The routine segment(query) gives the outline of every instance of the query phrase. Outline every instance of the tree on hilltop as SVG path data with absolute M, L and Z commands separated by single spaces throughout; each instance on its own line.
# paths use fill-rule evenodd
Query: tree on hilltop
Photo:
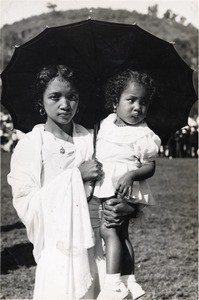
M 157 17 L 158 11 L 158 4 L 154 4 L 156 5 L 150 6 L 148 8 L 148 15 L 150 15 L 154 17 Z
M 57 5 L 49 2 L 48 4 L 47 2 L 47 8 L 51 10 L 53 12 L 57 11 L 56 10 Z
M 178 15 L 174 13 L 171 9 L 168 9 L 164 14 L 164 18 L 167 19 L 174 21 L 175 21 L 175 20 Z

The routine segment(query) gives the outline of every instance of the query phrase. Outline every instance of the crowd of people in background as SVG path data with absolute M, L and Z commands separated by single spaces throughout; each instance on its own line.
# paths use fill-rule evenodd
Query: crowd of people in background
M 198 116 L 189 117 L 188 123 L 190 124 L 178 131 L 172 136 L 167 144 L 160 147 L 159 157 L 168 157 L 169 159 L 176 158 L 187 158 L 189 157 L 194 158 L 198 157 L 198 140 L 199 120 Z M 0 111 L 0 127 L 1 147 L 2 151 L 9 152 L 13 152 L 14 148 L 19 140 L 23 137 L 24 133 L 19 130 L 13 129 L 13 125 L 12 120 L 9 114 Z
M 9 114 L 2 112 L 0 112 L 0 128 L 1 146 L 1 150 L 6 152 L 10 152 L 12 153 L 17 143 L 21 138 L 24 134 L 24 133 L 19 130 L 13 129 L 13 125 L 12 120 Z
M 167 144 L 168 145 L 161 146 L 159 154 L 160 157 L 167 157 L 171 159 L 174 158 L 186 158 L 191 157 L 189 158 L 194 158 L 198 157 L 198 127 L 197 123 L 194 125 L 189 125 L 184 127 L 180 130 L 175 133 L 169 140 Z

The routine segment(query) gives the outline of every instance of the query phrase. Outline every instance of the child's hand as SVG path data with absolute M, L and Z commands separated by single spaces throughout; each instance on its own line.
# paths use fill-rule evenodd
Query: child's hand
M 116 188 L 116 194 L 123 198 L 124 197 L 129 198 L 132 193 L 133 189 L 132 187 L 133 185 L 133 181 L 132 172 L 129 172 L 122 176 L 118 181 Z
M 80 170 L 83 181 L 91 181 L 100 180 L 104 174 L 102 169 L 102 165 L 99 161 L 95 159 L 96 160 L 92 159 L 94 160 L 90 160 L 83 163 L 79 166 L 79 170 Z

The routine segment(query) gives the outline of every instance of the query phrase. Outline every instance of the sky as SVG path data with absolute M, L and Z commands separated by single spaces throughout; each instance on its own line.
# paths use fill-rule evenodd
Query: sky
M 147 8 L 156 4 L 158 4 L 159 17 L 162 17 L 166 10 L 171 9 L 175 14 L 179 14 L 176 20 L 182 16 L 186 18 L 186 23 L 192 23 L 195 27 L 199 28 L 198 0 L 188 0 L 184 1 L 178 0 L 166 0 L 168 1 L 160 0 L 153 1 L 149 0 L 109 0 L 44 0 L 0 0 L 0 28 L 5 24 L 11 24 L 16 21 L 19 21 L 24 18 L 27 18 L 34 15 L 38 15 L 49 12 L 47 5 L 49 2 L 57 5 L 57 10 L 79 9 L 82 8 L 95 8 L 99 7 L 117 9 L 126 9 L 130 11 L 136 10 L 137 12 L 145 14 L 147 13 Z

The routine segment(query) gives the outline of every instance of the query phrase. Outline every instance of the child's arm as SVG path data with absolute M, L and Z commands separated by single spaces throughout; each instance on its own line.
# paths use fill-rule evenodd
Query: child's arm
M 144 164 L 139 168 L 135 170 L 131 171 L 128 172 L 119 179 L 116 188 L 116 193 L 120 194 L 122 197 L 131 195 L 133 188 L 133 182 L 135 181 L 139 181 L 144 180 L 153 176 L 155 172 L 155 161 L 151 161 Z

